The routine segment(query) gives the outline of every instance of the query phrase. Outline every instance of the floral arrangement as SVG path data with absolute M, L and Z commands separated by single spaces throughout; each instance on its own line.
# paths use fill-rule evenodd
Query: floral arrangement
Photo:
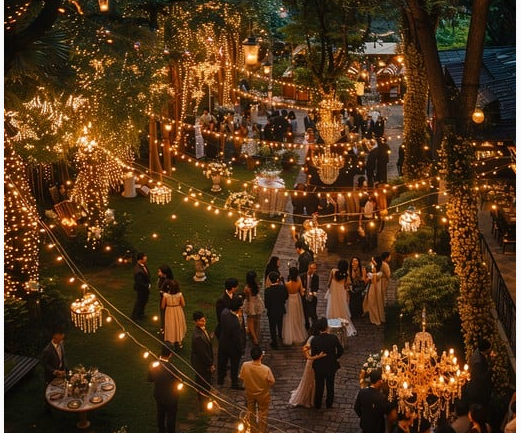
M 76 396 L 83 396 L 87 394 L 89 390 L 89 386 L 94 376 L 97 372 L 97 368 L 86 368 L 81 364 L 74 367 L 73 370 L 68 371 L 66 378 L 68 385 L 68 393 L 70 389 L 71 395 Z
M 240 192 L 234 192 L 230 194 L 225 203 L 225 208 L 232 207 L 239 209 L 249 208 L 253 207 L 256 202 L 256 197 L 252 194 L 246 191 L 242 191 Z
M 196 261 L 200 260 L 206 268 L 207 267 L 216 262 L 220 260 L 220 255 L 216 252 L 210 246 L 202 247 L 195 246 L 187 243 L 185 250 L 182 254 L 187 261 L 192 260 Z
M 364 363 L 360 372 L 360 384 L 361 388 L 369 386 L 370 382 L 370 374 L 373 370 L 381 368 L 381 353 L 373 353 L 375 354 L 370 354 L 365 363 Z
M 223 162 L 215 161 L 217 162 L 212 162 L 207 164 L 206 169 L 204 172 L 205 176 L 208 178 L 219 175 L 224 177 L 228 177 L 232 175 L 232 167 Z

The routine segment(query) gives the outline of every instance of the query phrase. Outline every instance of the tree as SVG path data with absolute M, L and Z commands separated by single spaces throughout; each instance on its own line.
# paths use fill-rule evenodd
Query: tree
M 507 380 L 506 361 L 506 352 L 500 340 L 493 318 L 490 313 L 492 302 L 489 276 L 480 256 L 477 198 L 474 193 L 473 150 L 471 142 L 471 115 L 476 103 L 484 44 L 487 16 L 490 0 L 475 0 L 473 3 L 461 89 L 457 92 L 446 84 L 437 49 L 435 35 L 435 24 L 429 15 L 428 8 L 430 4 L 419 0 L 405 0 L 408 11 L 415 21 L 419 44 L 426 68 L 428 83 L 436 115 L 437 124 L 441 129 L 444 138 L 441 161 L 444 168 L 442 174 L 446 182 L 449 195 L 447 211 L 451 241 L 451 257 L 455 266 L 455 271 L 460 280 L 460 294 L 458 304 L 462 325 L 467 357 L 469 359 L 480 338 L 487 338 L 492 341 L 498 354 L 494 367 L 494 383 L 498 393 L 504 392 Z

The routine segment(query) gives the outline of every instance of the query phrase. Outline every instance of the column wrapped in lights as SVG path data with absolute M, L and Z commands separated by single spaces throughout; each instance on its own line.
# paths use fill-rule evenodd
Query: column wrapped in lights
M 78 299 L 73 302 L 70 307 L 72 320 L 75 326 L 79 328 L 86 333 L 92 333 L 96 332 L 98 328 L 102 326 L 102 316 L 103 306 L 94 293 L 87 293 L 80 299 Z

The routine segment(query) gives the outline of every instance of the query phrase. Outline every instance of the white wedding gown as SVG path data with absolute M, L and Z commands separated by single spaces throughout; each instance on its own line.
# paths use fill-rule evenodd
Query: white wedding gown
M 313 407 L 314 403 L 315 383 L 314 372 L 312 366 L 314 361 L 307 358 L 301 380 L 296 390 L 291 391 L 291 396 L 289 402 L 290 405 L 295 406 L 301 406 L 309 408 Z M 311 341 L 314 336 L 310 336 L 305 345 L 310 350 Z

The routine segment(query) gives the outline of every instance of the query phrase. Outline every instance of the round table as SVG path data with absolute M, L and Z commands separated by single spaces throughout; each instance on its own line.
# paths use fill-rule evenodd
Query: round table
M 46 400 L 53 408 L 67 412 L 71 412 L 78 413 L 79 420 L 76 424 L 78 428 L 83 429 L 90 427 L 90 422 L 87 418 L 87 412 L 97 409 L 105 405 L 114 397 L 116 390 L 116 385 L 113 379 L 109 376 L 103 373 L 97 373 L 91 381 L 89 385 L 89 390 L 84 396 L 72 396 L 70 391 L 66 392 L 67 382 L 63 379 L 56 378 L 47 385 L 45 396 Z

